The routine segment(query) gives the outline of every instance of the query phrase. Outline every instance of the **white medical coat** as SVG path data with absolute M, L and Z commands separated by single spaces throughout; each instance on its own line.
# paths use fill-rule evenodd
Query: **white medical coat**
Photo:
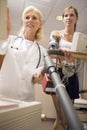
M 0 75 L 0 95 L 6 97 L 14 99 L 22 100 L 27 101 L 33 101 L 34 99 L 34 86 L 31 80 L 33 75 L 39 68 L 36 69 L 37 64 L 39 59 L 39 50 L 35 40 L 34 42 L 27 40 L 26 41 L 23 37 L 9 36 L 9 38 L 5 42 L 0 45 L 0 54 L 5 54 L 5 57 L 1 68 Z M 40 45 L 39 45 L 41 53 L 41 58 L 40 62 L 39 67 L 44 65 L 43 58 L 43 54 L 45 51 L 45 49 Z

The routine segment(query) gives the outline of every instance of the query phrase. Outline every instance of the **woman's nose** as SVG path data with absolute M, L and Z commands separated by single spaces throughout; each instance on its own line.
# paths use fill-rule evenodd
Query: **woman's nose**
M 69 14 L 67 18 L 71 18 L 71 16 Z
M 32 21 L 32 17 L 31 17 L 27 20 Z

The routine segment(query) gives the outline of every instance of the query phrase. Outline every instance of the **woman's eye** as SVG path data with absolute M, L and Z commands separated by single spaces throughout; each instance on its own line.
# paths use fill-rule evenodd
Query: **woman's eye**
M 71 17 L 75 15 L 74 14 L 70 14 Z
M 35 16 L 32 17 L 33 20 L 36 20 L 39 19 Z
M 30 17 L 28 16 L 26 16 L 26 19 L 30 19 Z
M 67 14 L 65 15 L 64 16 L 64 17 L 68 17 L 68 14 Z
M 26 16 L 26 19 L 29 20 L 30 19 L 35 20 L 39 19 L 35 16 Z
M 67 16 L 73 17 L 75 15 L 73 14 L 65 14 L 64 17 L 69 17 Z

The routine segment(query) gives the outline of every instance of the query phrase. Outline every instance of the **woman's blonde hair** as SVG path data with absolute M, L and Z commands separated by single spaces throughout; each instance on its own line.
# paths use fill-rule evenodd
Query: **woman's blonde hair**
M 25 8 L 22 14 L 22 22 L 24 20 L 25 16 L 28 12 L 34 11 L 36 14 L 37 12 L 37 14 L 39 17 L 40 22 L 43 23 L 43 16 L 40 10 L 33 6 L 29 6 Z M 42 39 L 43 35 L 42 25 L 37 31 L 35 36 L 35 40 L 39 40 L 38 41 Z M 23 26 L 22 29 L 20 31 L 20 35 L 22 35 L 26 32 L 25 31 Z
M 76 16 L 78 20 L 78 12 L 76 8 L 72 6 L 67 6 L 69 7 L 65 8 L 64 13 L 63 11 L 62 18 L 63 18 L 66 11 L 70 9 L 73 9 L 76 15 Z M 78 23 L 75 23 L 74 28 L 74 32 L 76 29 L 76 24 Z

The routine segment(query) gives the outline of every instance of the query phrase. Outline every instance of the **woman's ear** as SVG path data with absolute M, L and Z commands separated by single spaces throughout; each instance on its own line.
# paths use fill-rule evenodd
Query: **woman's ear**
M 40 21 L 40 27 L 42 27 L 44 23 L 44 21 Z

